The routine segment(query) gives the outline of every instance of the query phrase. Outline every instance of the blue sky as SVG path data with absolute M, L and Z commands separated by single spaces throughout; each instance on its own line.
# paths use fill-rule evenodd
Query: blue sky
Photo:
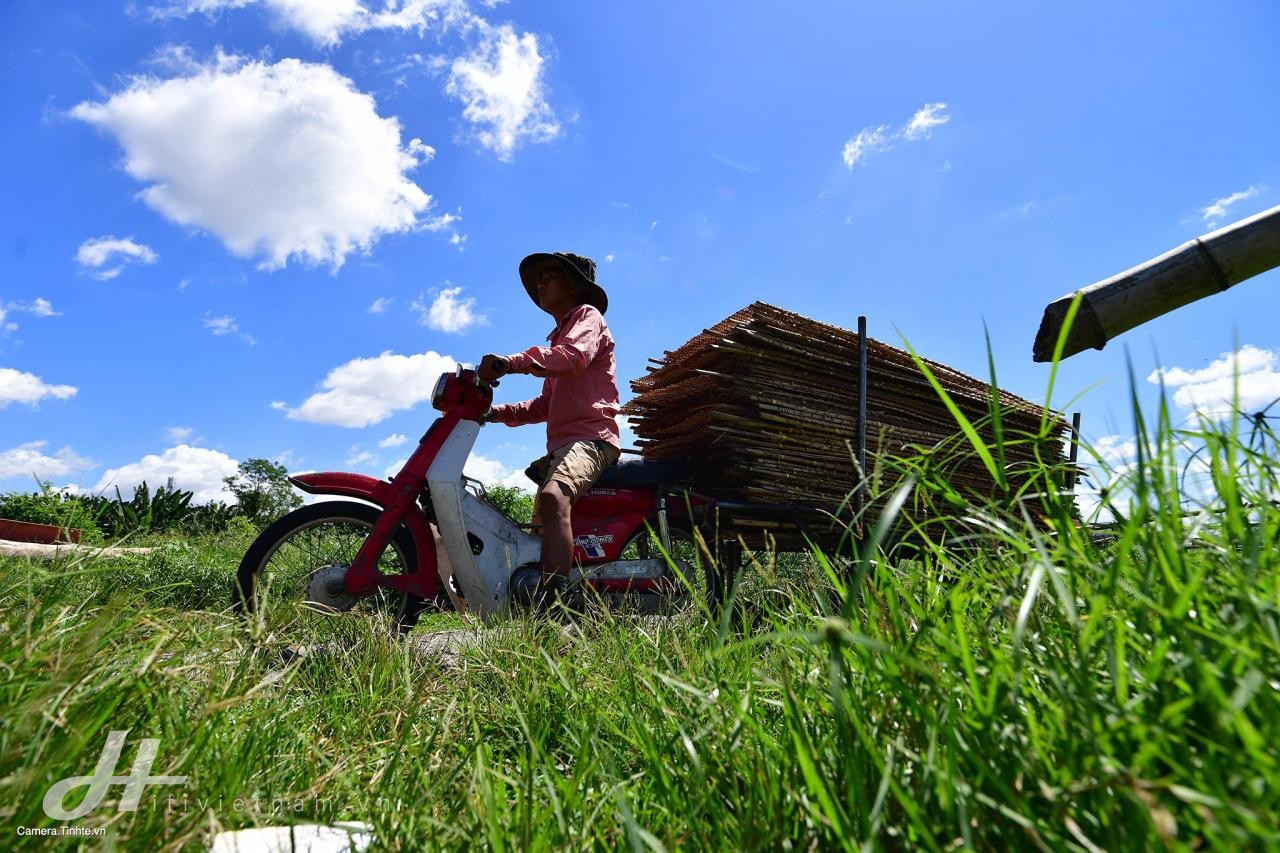
M 403 457 L 433 417 L 426 397 L 441 367 L 539 343 L 551 325 L 520 288 L 515 267 L 527 252 L 566 249 L 596 257 L 609 298 L 622 387 L 653 358 L 757 298 L 848 328 L 866 313 L 873 336 L 984 376 L 986 321 L 1003 386 L 1042 401 L 1049 369 L 1029 359 L 1044 304 L 1228 222 L 1280 203 L 1279 8 L 1273 2 L 1021 3 L 563 4 L 450 0 L 103 0 L 57 3 L 9 0 L 0 9 L 4 197 L 0 213 L 0 489 L 27 489 L 36 476 L 90 490 L 170 477 L 208 499 L 240 459 L 269 456 L 297 469 L 384 471 Z M 1247 404 L 1280 397 L 1280 271 L 1274 271 L 1065 362 L 1056 404 L 1092 386 L 1080 403 L 1087 435 L 1120 453 L 1130 435 L 1126 351 L 1147 401 L 1158 391 L 1147 378 L 1159 363 L 1181 412 L 1214 407 L 1237 347 Z M 542 450 L 541 427 L 484 429 L 471 472 L 490 481 L 509 478 Z M 533 395 L 536 380 L 516 377 L 498 389 L 505 401 Z

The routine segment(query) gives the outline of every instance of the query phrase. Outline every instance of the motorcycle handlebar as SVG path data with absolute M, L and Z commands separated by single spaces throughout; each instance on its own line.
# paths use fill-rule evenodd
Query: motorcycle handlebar
M 482 388 L 486 387 L 495 388 L 499 386 L 499 378 L 497 377 L 487 382 L 482 381 L 479 374 L 481 365 L 477 365 L 474 375 L 474 379 L 476 386 Z M 492 360 L 496 370 L 500 376 L 505 375 L 508 370 L 509 364 L 505 358 L 494 357 Z M 484 358 L 488 359 L 489 355 Z

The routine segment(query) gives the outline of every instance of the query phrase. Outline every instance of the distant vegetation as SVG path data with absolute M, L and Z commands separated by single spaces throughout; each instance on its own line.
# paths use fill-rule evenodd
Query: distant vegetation
M 288 481 L 288 472 L 284 465 L 256 457 L 239 463 L 237 474 L 224 479 L 224 483 L 237 500 L 236 511 L 260 527 L 265 526 L 289 511 L 302 505 L 302 498 Z
M 289 510 L 301 505 L 302 501 L 287 480 L 288 472 L 284 466 L 264 459 L 251 459 L 240 463 L 238 473 L 223 480 L 237 500 L 233 503 L 212 502 L 201 504 L 193 503 L 194 492 L 176 488 L 172 482 L 154 489 L 145 481 L 135 487 L 130 498 L 125 499 L 117 486 L 113 496 L 78 494 L 44 481 L 35 492 L 12 492 L 0 495 L 0 518 L 81 529 L 87 542 L 110 541 L 137 534 L 198 534 L 224 532 L 231 526 L 261 528 Z

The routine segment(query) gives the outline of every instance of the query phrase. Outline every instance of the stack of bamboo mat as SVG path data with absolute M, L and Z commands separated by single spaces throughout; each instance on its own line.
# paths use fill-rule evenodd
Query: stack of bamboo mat
M 691 457 L 697 464 L 696 490 L 721 498 L 763 503 L 796 503 L 828 508 L 837 508 L 858 483 L 854 458 L 858 405 L 858 334 L 757 301 L 668 353 L 631 385 L 636 396 L 624 406 L 645 458 Z M 870 469 L 881 454 L 906 455 L 912 446 L 930 448 L 957 435 L 960 427 L 909 353 L 868 337 L 867 442 Z M 967 418 L 976 423 L 989 421 L 992 386 L 934 361 L 924 362 Z M 997 391 L 1005 437 L 1040 434 L 1043 408 L 1014 395 Z M 995 488 L 990 474 L 977 454 L 956 452 L 946 462 L 951 483 L 962 490 L 987 494 Z M 1038 443 L 1050 462 L 1063 462 L 1063 434 L 1068 428 L 1056 413 L 1049 413 L 1053 438 Z M 1006 448 L 1006 470 L 1015 471 L 1037 451 L 1031 442 Z M 990 438 L 990 427 L 979 430 Z

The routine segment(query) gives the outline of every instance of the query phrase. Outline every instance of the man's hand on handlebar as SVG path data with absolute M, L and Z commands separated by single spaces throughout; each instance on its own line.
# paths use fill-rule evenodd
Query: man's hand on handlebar
M 477 371 L 477 377 L 483 382 L 490 383 L 509 372 L 510 364 L 507 359 L 493 354 L 485 354 Z

